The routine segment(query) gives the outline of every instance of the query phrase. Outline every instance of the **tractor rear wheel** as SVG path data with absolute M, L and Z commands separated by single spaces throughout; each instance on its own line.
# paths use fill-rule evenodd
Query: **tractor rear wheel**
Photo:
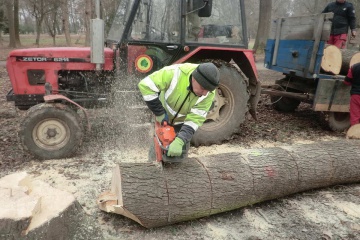
M 347 112 L 330 112 L 329 114 L 328 123 L 331 130 L 340 132 L 345 130 L 349 128 L 350 126 L 350 114 Z
M 81 144 L 83 135 L 83 129 L 79 120 L 80 119 L 76 112 L 69 107 L 65 105 L 57 103 L 55 104 L 42 103 L 31 107 L 25 116 L 24 120 L 21 124 L 19 134 L 20 139 L 24 149 L 39 159 L 56 159 L 69 157 L 73 155 Z
M 202 127 L 197 130 L 191 141 L 194 146 L 216 144 L 220 143 L 225 140 L 229 139 L 232 135 L 238 131 L 240 124 L 244 122 L 246 113 L 248 112 L 248 102 L 249 98 L 248 83 L 246 77 L 234 67 L 225 62 L 221 62 L 221 66 L 219 67 L 220 77 L 220 85 L 216 90 L 216 94 L 206 120 Z

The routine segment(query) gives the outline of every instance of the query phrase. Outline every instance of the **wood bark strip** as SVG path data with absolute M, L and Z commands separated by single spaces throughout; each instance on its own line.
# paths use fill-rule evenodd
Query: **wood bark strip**
M 321 69 L 326 72 L 329 73 L 337 75 L 339 74 L 342 66 L 342 56 L 341 52 L 339 48 L 333 45 L 326 45 L 323 52 L 323 55 L 321 63 Z
M 220 154 L 198 158 L 191 158 L 180 164 L 169 164 L 163 165 L 151 163 L 119 163 L 114 169 L 111 191 L 101 194 L 98 199 L 98 206 L 104 211 L 121 214 L 131 218 L 147 228 L 157 227 L 198 218 L 285 196 L 302 191 L 339 184 L 360 182 L 360 140 L 345 140 L 322 142 L 311 144 L 248 150 L 240 152 Z

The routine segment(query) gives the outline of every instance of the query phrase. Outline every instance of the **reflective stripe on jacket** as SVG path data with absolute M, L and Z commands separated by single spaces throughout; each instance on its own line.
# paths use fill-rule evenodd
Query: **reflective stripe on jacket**
M 202 125 L 211 106 L 215 95 L 215 90 L 209 93 L 205 96 L 199 97 L 194 94 L 190 89 L 191 74 L 199 64 L 184 63 L 165 67 L 153 73 L 141 81 L 138 85 L 141 93 L 145 101 L 151 101 L 157 98 L 159 98 L 169 117 L 170 123 L 179 110 L 181 105 L 183 105 L 174 122 L 174 124 L 182 124 L 190 126 L 196 131 Z M 190 95 L 186 98 L 186 97 L 190 90 Z

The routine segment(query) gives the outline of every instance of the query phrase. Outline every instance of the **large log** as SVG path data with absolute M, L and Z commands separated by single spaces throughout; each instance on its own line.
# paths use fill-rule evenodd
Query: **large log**
M 346 136 L 349 139 L 360 139 L 360 124 L 356 124 L 352 126 L 348 129 Z
M 238 152 L 188 159 L 180 164 L 168 164 L 164 165 L 149 163 L 119 163 L 114 169 L 111 190 L 100 195 L 97 201 L 99 207 L 104 211 L 123 215 L 130 218 L 148 228 L 161 226 L 202 217 L 238 208 L 267 200 L 278 198 L 302 191 L 339 184 L 360 182 L 360 140 L 341 140 L 339 141 L 322 142 L 306 145 L 297 145 L 264 149 L 255 149 Z
M 343 75 L 347 75 L 349 68 L 354 64 L 360 62 L 360 52 L 355 50 L 347 49 L 341 49 L 342 59 L 342 65 L 340 73 Z
M 80 205 L 72 195 L 64 191 L 53 188 L 45 182 L 34 180 L 24 172 L 11 174 L 0 179 L 0 239 L 44 239 L 48 240 L 69 239 L 104 239 L 98 225 L 91 220 L 85 213 Z
M 341 52 L 339 48 L 333 45 L 326 45 L 324 49 L 323 55 L 321 63 L 321 69 L 325 72 L 337 75 L 338 74 L 340 73 L 342 65 L 342 56 Z

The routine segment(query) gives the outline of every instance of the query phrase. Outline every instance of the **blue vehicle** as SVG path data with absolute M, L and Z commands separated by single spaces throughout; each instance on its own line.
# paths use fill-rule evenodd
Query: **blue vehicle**
M 302 101 L 311 104 L 314 111 L 328 112 L 328 120 L 330 128 L 335 131 L 342 131 L 346 129 L 350 126 L 349 115 L 349 104 L 350 98 L 349 87 L 343 84 L 344 75 L 336 75 L 328 72 L 324 72 L 321 67 L 326 46 L 326 42 L 330 35 L 331 21 L 334 13 L 328 13 L 309 16 L 279 18 L 273 21 L 271 32 L 266 44 L 264 64 L 268 69 L 283 73 L 284 77 L 276 81 L 275 85 L 267 86 L 263 86 L 262 93 L 271 95 L 271 100 L 276 110 L 287 112 L 294 111 Z

